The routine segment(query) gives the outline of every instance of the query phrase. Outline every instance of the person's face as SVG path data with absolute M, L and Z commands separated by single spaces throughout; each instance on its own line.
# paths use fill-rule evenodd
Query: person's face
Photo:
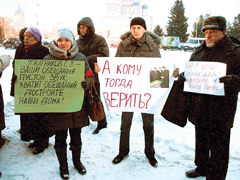
M 34 36 L 30 33 L 29 32 L 25 32 L 24 35 L 24 45 L 33 45 L 37 43 L 37 41 Z
M 223 39 L 225 35 L 225 31 L 222 31 L 218 29 L 206 29 L 205 32 L 206 43 L 207 47 L 212 47 L 218 42 Z
M 65 38 L 60 38 L 57 40 L 57 44 L 59 48 L 66 51 L 70 50 L 70 49 L 72 45 L 71 41 L 69 39 Z
M 84 25 L 80 25 L 79 28 L 82 35 L 83 36 L 84 36 L 89 32 L 88 27 Z
M 146 31 L 141 25 L 134 25 L 132 26 L 131 27 L 131 33 L 132 35 L 136 40 L 140 40 L 143 36 Z

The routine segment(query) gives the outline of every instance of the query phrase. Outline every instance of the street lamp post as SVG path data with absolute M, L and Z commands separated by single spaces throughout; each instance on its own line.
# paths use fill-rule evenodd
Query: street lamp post
M 39 6 L 39 2 L 37 5 L 37 16 L 36 14 L 37 18 L 37 29 L 39 24 L 38 18 L 38 14 Z
M 195 20 L 196 26 L 196 38 L 197 36 L 197 23 L 200 21 L 197 19 Z

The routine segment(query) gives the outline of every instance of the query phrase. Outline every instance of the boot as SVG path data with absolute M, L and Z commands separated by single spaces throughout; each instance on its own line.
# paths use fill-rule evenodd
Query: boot
M 81 152 L 81 146 L 71 146 L 70 150 L 72 151 L 72 158 L 74 166 L 81 175 L 85 175 L 86 173 L 86 169 L 80 160 Z
M 33 145 L 32 153 L 35 155 L 40 153 L 43 152 L 47 147 L 48 149 L 49 143 L 49 138 L 45 138 L 47 139 L 38 139 L 34 140 Z
M 2 137 L 1 130 L 0 131 L 0 148 L 4 145 L 5 141 L 6 140 Z
M 62 179 L 69 179 L 69 173 L 67 159 L 66 147 L 62 148 L 55 148 L 55 149 L 59 163 L 60 167 L 60 175 Z
M 102 119 L 104 120 L 98 121 L 98 125 L 96 129 L 91 133 L 93 134 L 98 134 L 101 129 L 106 128 L 107 128 L 107 125 L 106 118 Z

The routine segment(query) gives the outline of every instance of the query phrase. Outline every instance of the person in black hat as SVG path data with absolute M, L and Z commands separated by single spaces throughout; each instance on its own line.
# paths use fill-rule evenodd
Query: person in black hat
M 136 17 L 131 20 L 130 26 L 130 32 L 126 32 L 125 34 L 121 36 L 122 41 L 119 45 L 117 50 L 116 57 L 154 57 L 159 58 L 161 57 L 159 49 L 160 39 L 156 34 L 146 31 L 147 29 L 146 24 L 144 19 L 140 17 Z M 125 157 L 127 157 L 130 150 L 129 142 L 130 130 L 133 116 L 133 112 L 122 112 L 121 123 L 120 143 L 119 148 L 119 154 L 112 160 L 113 164 L 117 164 L 121 162 Z M 154 156 L 155 156 L 154 143 L 154 115 L 150 114 L 142 113 L 143 124 L 143 128 L 145 137 L 145 153 L 151 165 L 155 167 L 157 166 L 157 161 Z
M 230 133 L 233 126 L 237 103 L 238 95 L 240 88 L 240 46 L 233 42 L 226 34 L 226 19 L 221 16 L 213 16 L 205 19 L 202 31 L 205 32 L 205 41 L 191 56 L 190 61 L 206 61 L 224 63 L 227 65 L 226 76 L 220 77 L 220 82 L 224 84 L 225 95 L 221 96 L 193 93 L 189 93 L 190 103 L 189 115 L 188 119 L 195 125 L 195 136 L 196 140 L 195 149 L 195 162 L 196 168 L 186 172 L 186 176 L 190 178 L 195 178 L 199 176 L 206 176 L 206 180 L 225 180 L 228 168 L 229 154 Z M 185 82 L 184 72 L 179 75 L 178 81 Z M 175 70 L 174 75 L 176 76 L 177 72 Z

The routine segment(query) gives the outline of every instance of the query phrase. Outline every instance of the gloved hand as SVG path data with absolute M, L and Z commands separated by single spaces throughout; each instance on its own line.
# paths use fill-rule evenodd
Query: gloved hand
M 223 83 L 237 83 L 239 81 L 239 77 L 236 75 L 228 75 L 224 76 L 220 78 L 219 79 L 220 82 Z
M 4 55 L 0 56 L 0 72 L 2 72 L 5 68 L 9 66 L 10 62 L 11 58 L 12 59 L 10 55 Z
M 86 79 L 85 80 L 81 82 L 82 86 L 85 91 L 88 90 L 88 83 Z

